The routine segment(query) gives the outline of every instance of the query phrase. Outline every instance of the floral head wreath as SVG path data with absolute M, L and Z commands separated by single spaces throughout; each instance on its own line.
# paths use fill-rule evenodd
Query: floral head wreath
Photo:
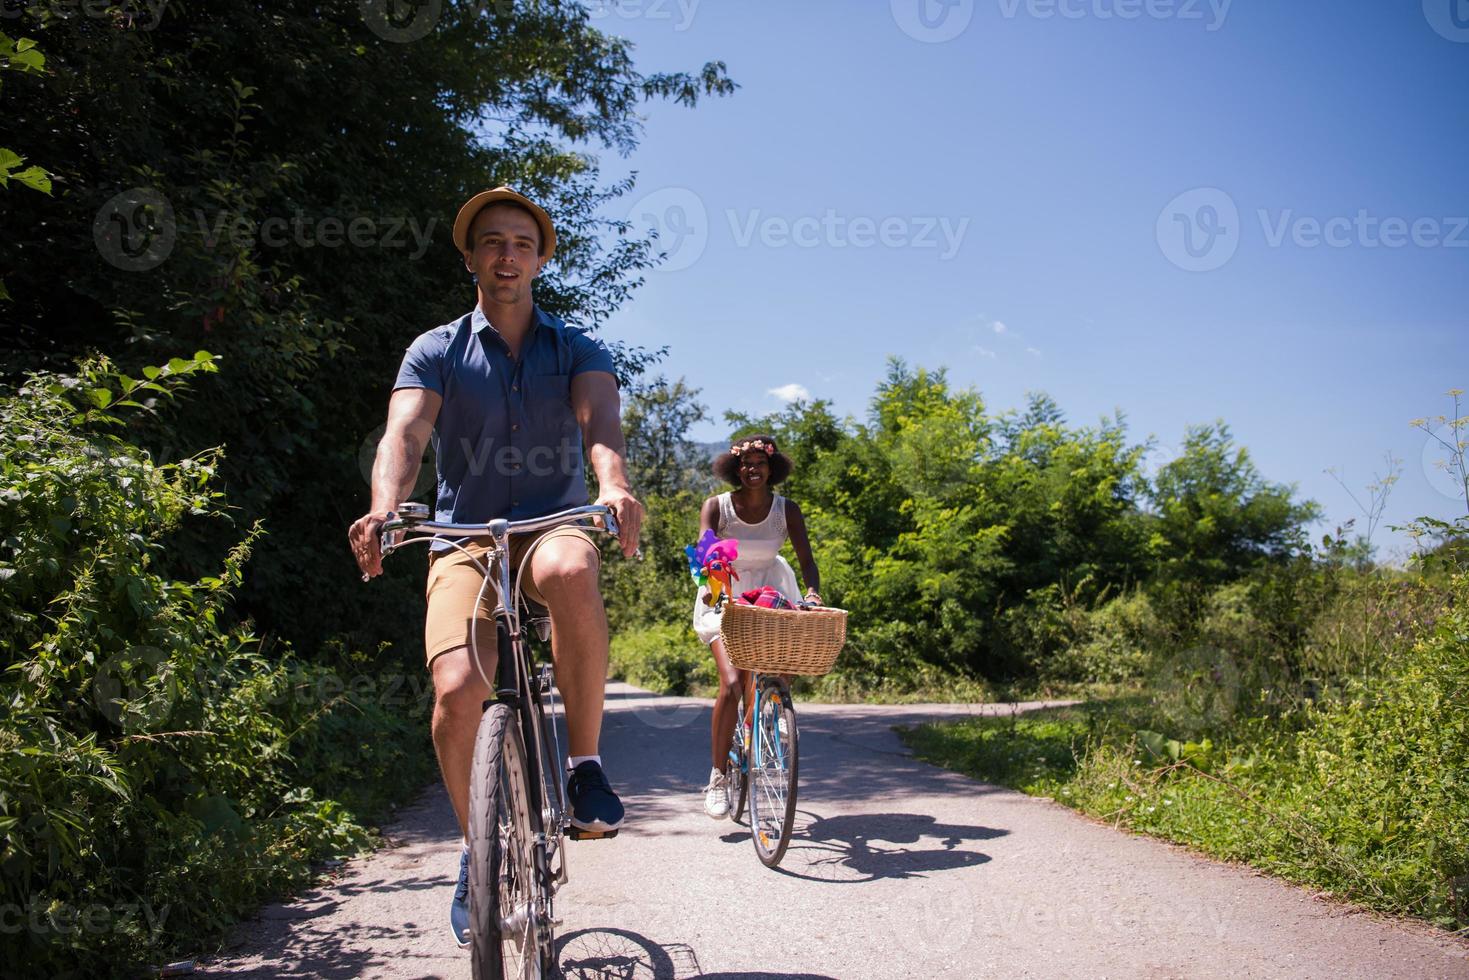
M 760 439 L 754 439 L 731 445 L 730 454 L 734 456 L 740 456 L 749 451 L 760 451 L 773 456 L 777 451 L 775 443 L 771 441 Z

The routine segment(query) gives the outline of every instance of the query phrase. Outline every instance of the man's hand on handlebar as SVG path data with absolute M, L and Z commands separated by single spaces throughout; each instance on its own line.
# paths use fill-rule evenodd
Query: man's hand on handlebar
M 349 540 L 354 557 L 364 577 L 364 581 L 381 574 L 383 570 L 380 536 L 381 527 L 390 518 L 390 512 L 383 511 L 366 514 L 353 523 L 349 530 Z
M 631 558 L 638 552 L 640 531 L 644 512 L 643 506 L 628 490 L 619 488 L 607 488 L 594 503 L 607 506 L 612 512 L 617 521 L 619 542 L 625 558 Z

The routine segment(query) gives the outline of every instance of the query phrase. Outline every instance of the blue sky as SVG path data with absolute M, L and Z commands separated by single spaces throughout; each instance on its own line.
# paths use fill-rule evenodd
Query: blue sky
M 1424 460 L 1425 437 L 1408 420 L 1448 410 L 1447 388 L 1469 386 L 1469 0 L 947 0 L 732 2 L 723 0 L 592 3 L 598 26 L 634 40 L 640 71 L 674 70 L 722 58 L 741 90 L 695 109 L 650 105 L 644 142 L 629 159 L 601 154 L 605 174 L 640 173 L 627 210 L 642 227 L 658 226 L 671 258 L 606 326 L 606 335 L 673 350 L 662 370 L 691 380 L 714 410 L 772 411 L 797 387 L 861 416 L 889 354 L 948 371 L 956 384 L 978 387 L 994 410 L 1022 406 L 1028 391 L 1049 392 L 1075 424 L 1123 411 L 1136 438 L 1157 435 L 1162 459 L 1190 424 L 1225 419 L 1270 479 L 1296 483 L 1336 523 L 1356 513 L 1349 496 L 1323 471 L 1334 466 L 1358 495 L 1390 451 L 1405 461 L 1386 522 L 1465 513 Z M 699 439 L 723 438 L 723 421 L 700 428 Z M 1389 552 L 1402 544 L 1384 529 L 1377 539 Z

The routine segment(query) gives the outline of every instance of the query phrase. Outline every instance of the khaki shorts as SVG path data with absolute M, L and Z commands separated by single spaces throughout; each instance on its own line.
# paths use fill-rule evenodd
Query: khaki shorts
M 475 606 L 484 582 L 483 577 L 467 555 L 456 549 L 431 553 L 426 588 L 427 610 L 425 629 L 425 643 L 428 664 L 443 653 L 469 645 L 472 622 L 477 615 L 478 626 L 474 627 L 476 640 L 481 650 L 492 649 L 496 636 L 494 613 L 498 606 L 498 597 L 492 585 L 488 590 L 476 613 Z M 517 535 L 509 539 L 512 576 L 517 572 L 528 549 L 535 543 L 555 537 L 573 537 L 585 542 L 587 548 L 600 557 L 590 535 L 584 530 L 571 526 L 561 526 L 539 534 Z M 522 592 L 531 600 L 544 605 L 544 598 L 531 580 L 528 566 Z M 488 547 L 474 543 L 464 547 L 477 559 L 481 560 Z M 490 574 L 496 574 L 495 566 L 490 566 Z

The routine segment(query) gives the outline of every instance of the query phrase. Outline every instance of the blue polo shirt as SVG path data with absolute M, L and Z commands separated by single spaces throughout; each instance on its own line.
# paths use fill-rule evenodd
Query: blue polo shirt
M 482 523 L 498 517 L 518 520 L 588 503 L 581 434 L 570 400 L 570 379 L 590 370 L 614 373 L 613 359 L 604 344 L 536 307 L 532 328 L 523 342 L 519 360 L 511 359 L 508 346 L 480 309 L 418 336 L 406 352 L 393 388 L 428 388 L 443 398 L 432 436 L 437 462 L 437 520 L 459 523 Z

